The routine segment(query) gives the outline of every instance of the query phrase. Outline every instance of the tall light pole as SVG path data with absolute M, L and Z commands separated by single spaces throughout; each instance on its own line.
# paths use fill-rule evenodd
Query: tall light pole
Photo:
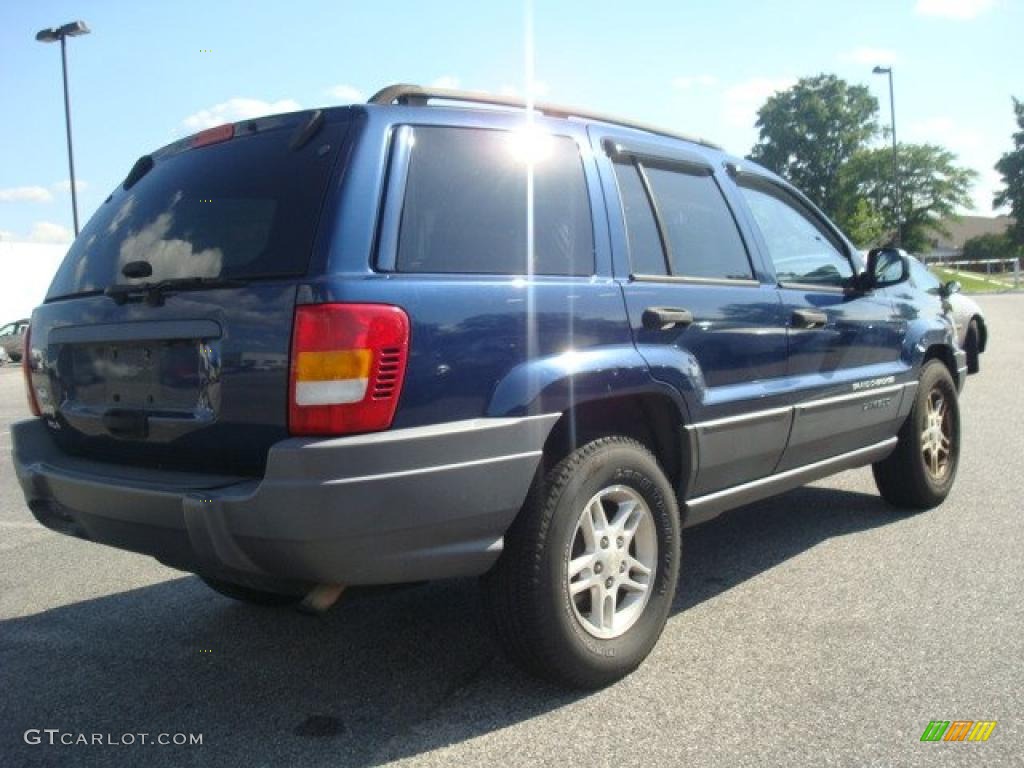
M 41 30 L 36 34 L 36 40 L 42 42 L 60 42 L 61 47 L 64 101 L 65 109 L 70 182 L 75 237 L 79 235 L 79 227 L 77 207 L 77 197 L 73 156 L 67 65 L 66 44 L 66 38 L 88 34 L 90 30 L 83 21 L 75 21 L 56 28 L 49 28 Z
M 892 67 L 875 66 L 872 74 L 884 74 L 888 76 L 891 121 L 893 178 L 895 190 L 894 208 L 896 223 L 895 243 L 898 247 L 901 243 L 902 228 L 901 223 L 901 187 L 898 166 L 898 156 L 895 119 L 893 76 Z

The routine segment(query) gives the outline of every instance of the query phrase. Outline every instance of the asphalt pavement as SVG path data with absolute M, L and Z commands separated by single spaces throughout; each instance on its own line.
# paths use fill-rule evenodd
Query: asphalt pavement
M 0 366 L 0 765 L 122 766 L 367 766 L 394 762 L 411 766 L 805 766 L 1021 766 L 1024 749 L 1024 576 L 1021 526 L 1024 443 L 1024 294 L 979 297 L 989 318 L 990 348 L 962 396 L 963 452 L 957 484 L 944 506 L 920 515 L 893 511 L 878 498 L 868 469 L 853 471 L 730 514 L 684 533 L 683 566 L 675 608 L 658 647 L 637 673 L 604 691 L 588 694 L 566 692 L 525 677 L 495 652 L 483 619 L 476 581 L 462 580 L 389 591 L 354 593 L 324 617 L 239 605 L 210 591 L 197 579 L 138 556 L 61 536 L 38 527 L 25 506 L 10 463 L 10 423 L 27 415 L 19 371 Z M 999 723 L 985 743 L 920 743 L 930 720 L 994 720 Z M 201 734 L 202 745 L 156 745 L 159 734 Z M 134 744 L 62 744 L 93 736 Z

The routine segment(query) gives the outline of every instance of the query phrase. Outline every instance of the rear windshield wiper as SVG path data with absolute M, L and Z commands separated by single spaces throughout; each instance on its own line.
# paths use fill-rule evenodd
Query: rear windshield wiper
M 106 288 L 103 293 L 114 300 L 117 304 L 123 304 L 134 299 L 144 300 L 148 305 L 157 306 L 163 304 L 165 295 L 169 293 L 242 287 L 248 284 L 245 280 L 233 278 L 205 277 L 168 278 L 159 281 L 130 284 L 115 284 Z

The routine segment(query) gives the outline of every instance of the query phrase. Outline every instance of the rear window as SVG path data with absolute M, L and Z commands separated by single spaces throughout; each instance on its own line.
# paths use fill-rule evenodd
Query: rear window
M 590 205 L 579 148 L 573 139 L 542 134 L 528 137 L 519 132 L 441 127 L 415 127 L 402 214 L 396 266 L 399 272 L 509 274 L 592 275 L 594 266 L 594 244 Z M 533 159 L 533 269 L 528 264 L 528 176 L 529 160 Z
M 122 266 L 133 261 L 149 261 L 154 272 L 145 281 L 195 277 L 246 278 L 299 275 L 307 270 L 321 204 L 343 129 L 339 123 L 327 124 L 299 150 L 288 149 L 298 123 L 293 121 L 288 127 L 236 137 L 228 141 L 156 158 L 155 166 L 127 191 L 120 186 L 94 215 L 73 244 L 49 288 L 48 299 L 103 289 L 113 284 L 135 282 L 121 275 Z

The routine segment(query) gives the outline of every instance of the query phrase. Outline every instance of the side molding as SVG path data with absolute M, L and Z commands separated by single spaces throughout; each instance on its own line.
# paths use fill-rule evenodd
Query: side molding
M 720 491 L 691 499 L 686 502 L 686 516 L 683 526 L 688 527 L 710 520 L 725 511 L 781 493 L 844 470 L 871 464 L 888 456 L 897 445 L 897 438 L 893 437 L 875 444 L 827 459 Z

